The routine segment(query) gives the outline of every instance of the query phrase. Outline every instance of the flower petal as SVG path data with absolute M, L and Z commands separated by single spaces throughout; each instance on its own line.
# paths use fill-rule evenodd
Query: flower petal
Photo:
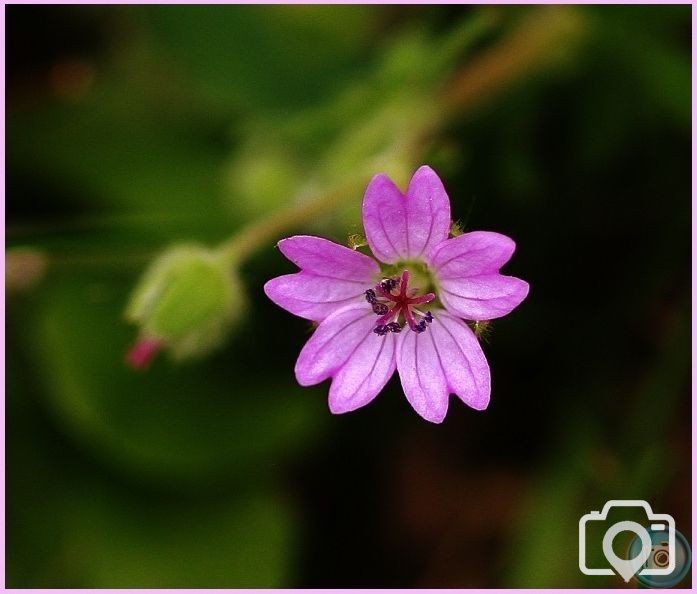
M 395 184 L 384 174 L 379 174 L 372 179 L 366 190 L 363 203 L 363 221 L 368 243 L 374 255 L 383 262 L 388 263 L 419 258 L 447 238 L 450 225 L 450 201 L 439 177 L 429 166 L 422 166 L 414 174 L 409 184 L 406 195 L 402 194 Z
M 379 336 L 372 332 L 374 325 L 374 319 L 370 330 L 365 338 L 334 377 L 329 392 L 329 407 L 332 413 L 337 414 L 351 411 L 361 407 L 372 401 L 383 388 L 392 376 L 396 368 L 394 350 L 395 352 L 396 338 L 392 333 L 385 336 Z
M 370 284 L 374 282 L 380 271 L 378 264 L 370 257 L 362 253 L 319 237 L 309 236 L 294 236 L 289 238 L 281 240 L 278 244 L 280 251 L 290 260 L 303 270 L 319 276 L 347 281 L 354 281 Z
M 448 389 L 444 370 L 434 341 L 430 327 L 426 332 L 420 334 L 406 330 L 398 335 L 396 356 L 397 368 L 405 395 L 407 399 L 416 412 L 426 420 L 436 423 L 442 422 L 447 412 L 448 406 Z
M 360 304 L 363 299 L 362 295 L 366 288 L 366 283 L 349 280 L 342 280 L 320 276 L 302 271 L 298 273 L 280 276 L 269 281 L 264 285 L 264 290 L 267 296 L 275 303 L 284 309 L 295 315 L 318 322 L 345 306 L 355 303 Z
M 428 254 L 427 260 L 439 288 L 439 297 L 447 309 L 452 313 L 460 317 L 471 320 L 488 320 L 504 316 L 518 306 L 528 294 L 529 286 L 526 282 L 514 277 L 501 275 L 497 272 L 511 257 L 515 249 L 515 243 L 509 237 L 493 232 L 471 232 L 442 242 Z
M 396 365 L 394 355 L 395 335 L 379 336 L 373 333 L 376 317 L 366 303 L 359 306 L 348 306 L 334 313 L 323 321 L 301 351 L 295 369 L 297 381 L 303 386 L 314 385 L 332 377 L 333 381 L 329 393 L 329 409 L 336 414 L 354 410 L 372 401 L 393 374 Z
M 374 283 L 380 272 L 379 266 L 373 259 L 366 255 L 322 238 L 310 236 L 296 236 L 280 241 L 278 245 L 282 253 L 290 260 L 302 269 L 299 273 L 281 276 L 266 283 L 264 289 L 267 296 L 279 306 L 296 315 L 319 322 L 335 311 L 354 302 L 360 303 L 363 292 Z
M 505 316 L 518 306 L 525 298 L 529 291 L 528 283 L 518 278 L 497 274 L 490 274 L 466 278 L 439 280 L 439 298 L 448 311 L 462 318 L 470 320 L 489 320 Z
M 458 278 L 498 272 L 503 265 L 510 259 L 515 249 L 515 242 L 507 236 L 495 232 L 477 231 L 465 233 L 459 236 L 440 243 L 428 255 L 428 264 L 437 274 L 439 278 Z
M 405 394 L 412 407 L 425 419 L 435 423 L 442 422 L 447 413 L 449 393 L 454 393 L 470 407 L 480 410 L 487 408 L 490 396 L 490 375 L 488 363 L 474 334 L 465 323 L 440 310 L 424 333 L 404 332 L 399 335 L 396 356 L 397 367 Z

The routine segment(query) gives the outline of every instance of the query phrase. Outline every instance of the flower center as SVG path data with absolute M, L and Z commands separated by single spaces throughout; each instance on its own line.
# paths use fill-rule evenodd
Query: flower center
M 433 319 L 431 311 L 423 312 L 417 306 L 431 302 L 436 298 L 434 292 L 418 296 L 418 289 L 408 286 L 410 271 L 404 270 L 399 278 L 385 278 L 372 289 L 368 289 L 365 293 L 366 300 L 370 303 L 375 314 L 379 316 L 373 331 L 382 337 L 389 332 L 399 333 L 407 324 L 411 330 L 418 333 L 424 332 Z

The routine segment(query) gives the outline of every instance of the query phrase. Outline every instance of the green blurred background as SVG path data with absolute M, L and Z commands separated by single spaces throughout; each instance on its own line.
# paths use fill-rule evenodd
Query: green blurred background
M 620 586 L 619 578 L 584 577 L 577 568 L 577 519 L 611 498 L 646 498 L 657 512 L 674 514 L 678 529 L 691 539 L 690 366 L 690 6 L 441 7 L 437 6 L 185 6 L 131 7 L 7 6 L 7 108 L 6 574 L 8 587 L 509 587 Z M 427 424 L 410 409 L 395 378 L 372 405 L 349 415 L 330 416 L 326 403 L 327 385 L 302 390 L 293 379 L 293 362 L 310 331 L 307 323 L 276 308 L 261 292 L 265 280 L 294 269 L 274 248 L 275 240 L 295 232 L 321 234 L 341 242 L 361 229 L 358 214 L 363 189 L 372 172 L 385 171 L 404 185 L 411 169 L 428 162 L 440 173 L 464 228 L 502 231 L 515 239 L 519 248 L 507 271 L 531 282 L 531 295 L 515 313 L 495 323 L 484 347 L 493 371 L 492 404 L 481 414 L 455 400 L 443 426 Z M 127 299 L 150 260 L 166 247 L 194 240 L 213 247 L 259 221 L 274 220 L 279 209 L 302 214 L 271 230 L 239 265 L 239 319 L 221 349 L 180 364 L 161 356 L 145 374 L 131 371 L 122 358 L 138 332 L 122 320 Z M 302 215 L 305 205 L 324 201 L 336 195 L 320 213 Z

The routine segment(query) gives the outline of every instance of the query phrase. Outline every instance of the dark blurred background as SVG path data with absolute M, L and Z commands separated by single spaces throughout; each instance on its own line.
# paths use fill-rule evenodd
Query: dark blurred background
M 439 7 L 315 6 L 7 6 L 6 11 L 6 260 L 7 272 L 6 447 L 7 587 L 568 587 L 625 585 L 618 577 L 583 577 L 577 567 L 578 518 L 611 498 L 648 500 L 656 511 L 674 515 L 679 530 L 691 541 L 690 364 L 691 78 L 690 6 Z M 175 363 L 161 356 L 146 373 L 134 373 L 122 360 L 137 331 L 122 320 L 127 298 L 150 259 L 165 247 L 192 240 L 211 246 L 303 197 L 303 188 L 329 188 L 340 178 L 365 183 L 367 170 L 387 172 L 404 184 L 409 170 L 426 161 L 440 173 L 453 201 L 453 214 L 469 229 L 496 230 L 515 238 L 519 250 L 505 270 L 531 282 L 531 296 L 513 314 L 496 322 L 484 345 L 494 380 L 491 406 L 481 414 L 453 399 L 444 425 L 430 425 L 411 411 L 395 378 L 371 406 L 345 416 L 330 416 L 326 403 L 327 385 L 302 390 L 293 379 L 293 363 L 309 332 L 308 324 L 274 307 L 261 292 L 265 280 L 293 269 L 272 246 L 281 235 L 316 232 L 342 242 L 359 229 L 360 190 L 343 197 L 343 207 L 291 226 L 243 262 L 239 298 L 247 307 L 222 348 L 197 360 Z M 424 129 L 407 148 L 390 144 L 396 130 Z M 425 121 L 422 104 L 435 105 L 435 123 Z

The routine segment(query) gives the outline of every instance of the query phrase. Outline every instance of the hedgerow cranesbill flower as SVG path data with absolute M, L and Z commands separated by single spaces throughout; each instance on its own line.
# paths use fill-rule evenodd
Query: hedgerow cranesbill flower
M 528 283 L 517 278 L 503 275 L 498 271 L 511 257 L 516 246 L 510 238 L 494 232 L 469 232 L 450 238 L 451 218 L 449 198 L 438 175 L 429 167 L 423 166 L 415 172 L 404 195 L 384 173 L 374 176 L 366 190 L 363 203 L 363 220 L 367 242 L 373 257 L 315 236 L 295 236 L 280 241 L 278 247 L 285 256 L 300 268 L 300 272 L 281 276 L 266 283 L 265 292 L 270 299 L 289 312 L 319 324 L 299 355 L 295 368 L 296 380 L 305 387 L 332 378 L 328 405 L 334 414 L 352 411 L 372 401 L 397 369 L 406 398 L 419 415 L 432 422 L 441 423 L 447 412 L 449 395 L 454 393 L 469 406 L 480 411 L 488 406 L 490 395 L 490 370 L 479 343 L 467 322 L 487 321 L 508 314 L 528 295 Z

